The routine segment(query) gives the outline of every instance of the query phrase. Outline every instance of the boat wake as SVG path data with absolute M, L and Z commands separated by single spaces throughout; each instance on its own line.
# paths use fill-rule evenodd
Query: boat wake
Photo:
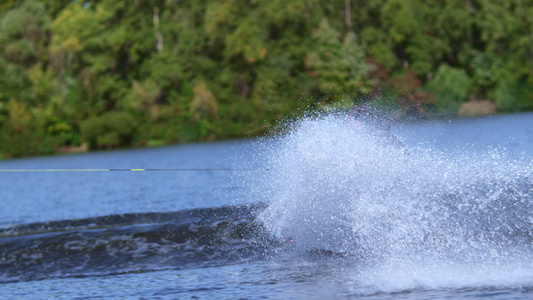
M 0 282 L 10 282 L 24 280 L 36 280 L 48 278 L 69 277 L 100 276 L 136 272 L 217 266 L 257 259 L 265 255 L 275 243 L 265 238 L 260 225 L 254 222 L 257 211 L 263 208 L 261 204 L 178 211 L 174 213 L 147 213 L 116 215 L 94 218 L 37 223 L 9 227 L 0 229 Z

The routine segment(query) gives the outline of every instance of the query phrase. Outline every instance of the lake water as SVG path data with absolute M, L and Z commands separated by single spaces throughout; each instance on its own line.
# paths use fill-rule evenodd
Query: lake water
M 283 134 L 264 139 L 230 141 L 1 161 L 0 169 L 160 169 L 156 171 L 131 172 L 0 172 L 0 290 L 6 299 L 303 299 L 434 299 L 455 298 L 532 299 L 533 293 L 533 113 L 482 118 L 433 121 L 393 125 L 390 132 L 372 123 L 354 122 L 351 115 L 335 114 L 304 119 L 286 128 Z M 203 169 L 197 171 L 164 169 Z

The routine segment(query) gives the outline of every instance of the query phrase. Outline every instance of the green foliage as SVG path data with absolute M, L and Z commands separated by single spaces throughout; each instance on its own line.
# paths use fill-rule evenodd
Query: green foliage
M 31 82 L 28 76 L 23 67 L 13 63 L 9 62 L 0 56 L 0 74 L 3 74 L 0 77 L 0 102 L 6 102 L 15 97 L 15 96 L 22 101 L 30 103 L 32 99 L 29 89 L 28 89 L 31 84 Z
M 4 0 L 0 5 L 0 14 L 1 14 L 10 9 L 11 9 L 21 2 L 20 0 Z
M 385 66 L 390 68 L 394 67 L 397 63 L 398 59 L 390 45 L 386 32 L 378 28 L 368 26 L 361 31 L 360 35 L 362 39 L 368 46 L 367 53 L 376 59 L 376 61 Z
M 471 80 L 465 71 L 448 66 L 444 64 L 439 67 L 436 73 L 434 79 L 427 87 L 428 90 L 436 95 L 438 101 L 437 104 L 443 112 L 457 112 L 461 103 L 467 100 L 469 94 L 472 87 L 471 84 Z
M 533 85 L 529 82 L 525 81 L 525 79 L 510 75 L 501 80 L 493 91 L 493 95 L 497 107 L 502 110 L 513 112 L 523 110 L 533 110 Z
M 364 101 L 387 104 L 397 110 L 424 112 L 424 108 L 435 107 L 440 112 L 455 113 L 462 102 L 473 99 L 494 101 L 500 111 L 533 110 L 533 0 L 480 0 L 472 1 L 450 0 L 423 1 L 419 0 L 331 1 L 304 0 L 282 1 L 233 0 L 179 1 L 153 0 L 132 1 L 8 0 L 0 4 L 0 145 L 0 155 L 8 157 L 54 153 L 65 146 L 81 145 L 82 137 L 94 148 L 146 145 L 235 137 L 265 133 L 271 124 L 310 107 L 345 107 Z
M 194 86 L 194 98 L 190 106 L 190 111 L 192 115 L 194 115 L 195 119 L 199 121 L 204 121 L 208 119 L 214 119 L 218 117 L 218 104 L 216 99 L 212 92 L 208 89 L 204 81 L 200 81 L 199 83 Z
M 323 93 L 331 93 L 334 95 L 360 93 L 367 93 L 371 83 L 367 78 L 368 73 L 373 68 L 365 62 L 365 54 L 361 46 L 358 46 L 355 35 L 351 32 L 347 33 L 342 43 L 339 38 L 339 33 L 329 26 L 327 19 L 323 19 L 315 33 L 315 37 L 317 44 L 315 51 L 309 54 L 306 61 L 307 67 L 315 73 L 318 80 L 318 85 Z
M 0 108 L 1 115 L 0 120 L 0 152 L 10 157 L 28 156 L 35 155 L 51 154 L 55 149 L 56 142 L 53 136 L 47 135 L 39 124 L 43 120 L 36 119 L 36 115 L 29 111 L 25 104 L 15 99 L 12 99 Z
M 254 63 L 256 60 L 264 58 L 264 49 L 263 40 L 265 35 L 264 30 L 256 21 L 253 15 L 241 21 L 241 22 L 236 29 L 226 37 L 225 41 L 226 47 L 226 54 L 228 57 L 241 56 L 250 63 Z
M 59 83 L 56 78 L 51 69 L 44 71 L 43 72 L 42 67 L 40 64 L 36 64 L 28 70 L 28 76 L 31 82 L 31 89 L 32 95 L 36 103 L 43 104 L 51 100 L 50 98 L 55 94 L 59 88 Z
M 387 30 L 387 35 L 391 37 L 394 42 L 401 43 L 405 41 L 420 29 L 414 10 L 415 1 L 393 0 L 385 1 L 382 11 L 382 19 L 384 28 Z
M 99 116 L 89 118 L 81 123 L 81 133 L 83 137 L 88 143 L 91 149 L 104 148 L 111 148 L 122 147 L 131 145 L 135 136 L 137 126 L 134 118 L 129 114 L 125 112 L 109 112 Z
M 18 7 L 8 11 L 3 16 L 0 21 L 0 50 L 5 57 L 9 58 L 9 60 L 23 65 L 28 66 L 35 62 L 38 55 L 42 53 L 44 46 L 44 40 L 46 33 L 51 21 L 45 10 L 45 6 L 41 3 L 37 1 L 25 1 Z

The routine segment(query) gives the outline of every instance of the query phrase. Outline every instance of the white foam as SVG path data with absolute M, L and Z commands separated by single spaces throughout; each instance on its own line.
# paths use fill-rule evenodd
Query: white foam
M 349 115 L 333 114 L 301 119 L 286 133 L 271 141 L 266 160 L 269 170 L 252 188 L 252 197 L 270 203 L 259 219 L 274 236 L 293 239 L 299 249 L 309 250 L 316 249 L 355 254 L 365 257 L 368 266 L 372 266 L 373 282 L 390 281 L 390 287 L 420 285 L 426 286 L 444 285 L 448 282 L 467 282 L 471 278 L 471 284 L 508 281 L 516 282 L 526 278 L 531 282 L 532 240 L 532 210 L 533 165 L 531 160 L 510 158 L 503 149 L 494 149 L 485 154 L 464 148 L 445 154 L 435 149 L 420 147 L 398 147 L 381 127 L 372 125 L 358 126 Z

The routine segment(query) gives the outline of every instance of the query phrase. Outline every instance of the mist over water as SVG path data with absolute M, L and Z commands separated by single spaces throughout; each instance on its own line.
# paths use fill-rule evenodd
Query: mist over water
M 304 118 L 288 126 L 285 133 L 263 143 L 261 159 L 265 161 L 268 169 L 251 187 L 251 197 L 268 203 L 268 207 L 258 217 L 269 233 L 280 239 L 294 240 L 294 251 L 302 253 L 325 253 L 357 265 L 344 275 L 353 277 L 358 286 L 379 287 L 378 290 L 402 290 L 418 287 L 432 288 L 437 287 L 488 286 L 498 285 L 511 286 L 530 285 L 533 277 L 533 164 L 532 158 L 512 156 L 503 148 L 477 150 L 473 147 L 463 147 L 447 151 L 421 146 L 404 146 L 399 139 L 391 135 L 387 128 L 393 124 L 387 119 L 356 119 L 348 113 L 335 113 Z

